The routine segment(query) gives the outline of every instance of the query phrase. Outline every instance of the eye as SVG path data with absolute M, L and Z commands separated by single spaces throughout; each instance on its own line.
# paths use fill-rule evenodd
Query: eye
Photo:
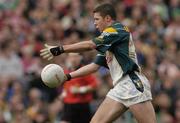
M 95 21 L 99 20 L 99 18 L 94 18 Z

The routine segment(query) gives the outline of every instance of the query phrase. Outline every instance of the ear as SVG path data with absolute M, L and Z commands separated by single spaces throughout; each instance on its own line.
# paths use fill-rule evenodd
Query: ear
M 108 22 L 112 21 L 112 18 L 108 15 L 106 16 L 105 17 L 105 21 Z

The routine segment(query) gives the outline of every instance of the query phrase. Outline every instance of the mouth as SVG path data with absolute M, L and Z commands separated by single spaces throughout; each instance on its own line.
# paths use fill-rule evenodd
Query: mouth
M 99 29 L 98 25 L 94 26 L 97 28 L 95 29 Z

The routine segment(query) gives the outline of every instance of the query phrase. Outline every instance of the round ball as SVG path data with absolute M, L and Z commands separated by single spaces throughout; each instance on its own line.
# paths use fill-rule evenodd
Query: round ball
M 63 70 L 59 65 L 55 64 L 49 64 L 47 65 L 43 68 L 43 69 L 41 73 L 41 78 L 45 85 L 51 88 L 57 87 L 58 86 L 63 83 L 64 79 L 64 72 Z

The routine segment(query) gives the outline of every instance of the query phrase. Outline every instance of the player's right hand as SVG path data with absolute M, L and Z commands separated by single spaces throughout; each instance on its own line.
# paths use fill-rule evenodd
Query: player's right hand
M 45 59 L 50 60 L 54 58 L 54 56 L 57 56 L 63 53 L 64 53 L 64 51 L 63 46 L 52 46 L 47 44 L 43 45 L 45 46 L 45 48 L 41 50 L 40 51 L 40 56 L 41 56 Z

